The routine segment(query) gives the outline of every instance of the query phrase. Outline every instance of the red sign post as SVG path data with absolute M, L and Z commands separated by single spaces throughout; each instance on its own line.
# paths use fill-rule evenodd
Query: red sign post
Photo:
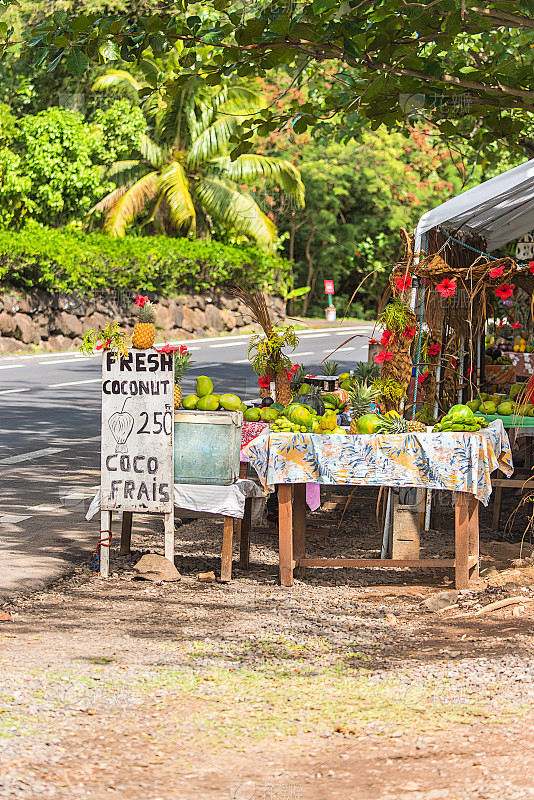
M 324 288 L 325 294 L 330 296 L 335 294 L 334 287 L 334 281 L 332 280 L 324 280 Z

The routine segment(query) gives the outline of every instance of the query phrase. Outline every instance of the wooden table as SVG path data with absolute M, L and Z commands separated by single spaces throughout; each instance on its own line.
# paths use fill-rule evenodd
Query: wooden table
M 306 510 L 305 491 L 306 483 L 298 484 L 277 484 L 279 509 L 279 560 L 281 585 L 292 586 L 295 570 L 297 577 L 303 577 L 306 567 L 339 567 L 372 568 L 404 567 L 415 568 L 455 568 L 455 588 L 465 589 L 478 577 L 479 547 L 478 499 L 471 494 L 460 492 L 455 492 L 455 559 L 390 559 L 306 558 Z

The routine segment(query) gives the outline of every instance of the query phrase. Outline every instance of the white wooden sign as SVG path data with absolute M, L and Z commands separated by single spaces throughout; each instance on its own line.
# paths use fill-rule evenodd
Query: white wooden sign
M 172 353 L 158 353 L 155 349 L 143 350 L 132 349 L 126 359 L 114 359 L 109 352 L 104 353 L 102 372 L 102 435 L 101 458 L 101 510 L 171 513 L 173 508 L 174 359 Z
M 532 232 L 521 237 L 516 244 L 516 249 L 515 253 L 517 261 L 526 261 L 534 258 L 534 233 Z

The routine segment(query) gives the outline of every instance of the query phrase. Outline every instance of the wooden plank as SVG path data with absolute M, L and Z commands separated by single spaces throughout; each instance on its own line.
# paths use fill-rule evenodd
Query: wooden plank
M 418 567 L 431 568 L 450 568 L 455 566 L 455 559 L 382 559 L 378 558 L 372 559 L 359 559 L 341 558 L 337 559 L 321 558 L 305 558 L 298 561 L 298 566 L 315 567 L 345 567 L 368 568 L 409 567 L 420 568 Z
M 279 522 L 279 551 L 280 579 L 283 586 L 293 586 L 293 570 L 294 566 L 293 553 L 292 494 L 292 486 L 289 484 L 278 484 Z
M 501 509 L 502 501 L 502 488 L 500 485 L 495 489 L 493 501 L 494 503 L 493 507 L 492 526 L 494 530 L 499 530 L 500 526 Z
M 125 511 L 123 514 L 121 532 L 120 555 L 127 555 L 131 553 L 131 538 L 132 528 L 133 512 Z
M 479 576 L 479 502 L 477 498 L 469 494 L 468 518 L 469 532 L 469 546 L 468 566 L 470 581 L 475 581 Z
M 293 557 L 296 562 L 300 559 L 305 557 L 306 553 L 306 484 L 295 484 L 293 492 Z M 305 567 L 299 566 L 297 569 L 297 577 L 303 578 L 305 573 Z
M 455 584 L 457 589 L 467 589 L 469 586 L 469 568 L 468 564 L 469 554 L 469 534 L 470 530 L 469 521 L 469 500 L 470 496 L 466 493 L 457 491 L 455 502 Z
M 221 558 L 221 569 L 220 578 L 221 582 L 227 582 L 231 581 L 232 575 L 232 560 L 233 540 L 234 518 L 225 516 L 224 518 L 222 551 Z
M 165 557 L 174 565 L 174 552 L 175 548 L 174 527 L 174 507 L 171 512 L 164 515 L 164 521 Z
M 109 578 L 110 548 L 110 543 L 109 538 L 111 534 L 112 522 L 112 512 L 107 510 L 101 510 L 100 540 L 106 542 L 99 547 L 100 565 L 100 577 L 105 578 Z
M 250 544 L 251 524 L 252 498 L 246 498 L 245 501 L 244 516 L 241 522 L 240 557 L 239 566 L 243 569 L 250 569 Z
M 248 462 L 240 462 L 239 473 L 239 479 L 246 479 L 248 472 Z M 236 540 L 239 544 L 241 540 L 242 519 L 237 519 L 236 523 Z
M 509 488 L 522 488 L 529 479 L 532 479 L 532 475 L 525 475 L 524 478 L 498 478 L 492 479 L 492 487 L 496 488 L 500 488 L 504 487 Z M 531 483 L 529 487 L 525 488 L 534 488 L 534 483 Z
M 307 538 L 314 537 L 330 537 L 330 532 L 328 529 L 307 527 L 306 528 L 306 534 Z M 277 534 L 277 528 L 273 526 L 274 527 L 254 527 L 254 533 L 257 534 L 272 535 Z

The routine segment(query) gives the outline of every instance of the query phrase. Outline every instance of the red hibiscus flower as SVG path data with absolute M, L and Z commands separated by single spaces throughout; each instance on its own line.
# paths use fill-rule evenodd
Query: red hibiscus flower
M 149 298 L 145 296 L 139 295 L 138 295 L 135 300 L 135 304 L 140 307 L 144 307 L 147 302 L 149 302 Z
M 457 284 L 449 279 L 444 278 L 441 283 L 437 284 L 436 289 L 443 298 L 447 298 L 452 297 L 455 293 L 457 288 Z
M 497 267 L 493 269 L 489 272 L 489 277 L 492 278 L 496 278 L 501 277 L 504 271 L 504 267 L 500 266 L 502 267 Z
M 396 278 L 395 281 L 396 286 L 399 292 L 403 292 L 411 287 L 412 283 L 411 275 L 403 275 Z
M 414 337 L 416 333 L 416 329 L 406 326 L 403 332 L 403 336 L 406 337 L 412 338 Z
M 290 372 L 294 374 L 295 373 L 299 370 L 299 365 L 297 364 L 295 364 L 291 367 Z
M 529 270 L 533 275 L 534 273 L 534 261 L 530 261 L 532 262 L 529 262 Z
M 423 373 L 418 376 L 418 383 L 421 384 L 426 380 L 429 374 L 429 372 L 428 371 Z
M 374 362 L 378 364 L 380 364 L 386 361 L 390 361 L 393 357 L 394 353 L 386 350 L 382 350 L 378 355 L 374 357 Z
M 261 389 L 262 388 L 270 388 L 270 380 L 268 377 L 264 376 L 258 379 L 258 383 Z
M 470 376 L 472 375 L 473 371 L 473 367 L 471 366 L 469 366 L 467 370 L 467 375 Z
M 495 295 L 502 300 L 507 300 L 513 293 L 515 289 L 515 285 L 506 283 L 499 287 L 495 289 Z
M 168 353 L 178 352 L 178 347 L 172 346 L 165 342 L 164 346 L 158 350 L 156 347 L 157 351 L 157 352 L 169 354 Z
M 515 329 L 519 329 L 521 327 L 521 323 L 520 322 L 516 322 L 512 324 L 511 327 Z
M 441 346 L 438 344 L 432 344 L 428 349 L 428 353 L 431 355 L 436 355 L 440 353 L 441 351 Z
M 108 338 L 105 343 L 101 341 L 100 342 L 100 343 L 96 345 L 96 350 L 107 349 L 111 343 L 111 339 Z
M 394 334 L 393 333 L 393 332 L 389 330 L 385 330 L 382 335 L 380 342 L 381 346 L 387 347 Z
M 377 339 L 373 338 L 371 338 L 367 341 L 369 341 L 369 344 L 375 344 L 379 343 Z
M 184 345 L 181 345 L 179 349 L 180 356 L 181 355 L 183 355 L 188 352 L 187 349 L 188 348 Z

